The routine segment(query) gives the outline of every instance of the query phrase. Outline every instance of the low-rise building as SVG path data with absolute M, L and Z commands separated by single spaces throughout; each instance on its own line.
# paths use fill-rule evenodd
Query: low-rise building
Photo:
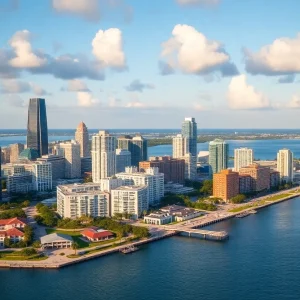
M 159 225 L 164 225 L 172 222 L 173 218 L 173 216 L 166 213 L 160 211 L 156 211 L 144 217 L 144 221 L 146 224 Z
M 41 245 L 42 249 L 53 248 L 69 248 L 71 247 L 73 243 L 73 239 L 68 235 L 57 233 L 51 233 L 53 234 L 46 235 L 40 238 Z
M 96 242 L 101 241 L 112 239 L 114 238 L 114 234 L 110 231 L 101 229 L 95 227 L 91 227 L 86 229 L 81 232 L 81 235 L 85 238 L 92 242 Z
M 17 228 L 21 229 L 25 227 L 27 224 L 27 222 L 22 218 L 14 217 L 16 218 L 4 219 L 0 219 L 0 230 L 7 230 L 13 228 Z
M 24 239 L 24 232 L 17 228 L 11 228 L 7 230 L 0 230 L 0 248 L 2 248 L 5 246 L 4 243 L 5 239 L 9 238 L 12 243 L 17 243 Z
M 165 184 L 164 187 L 165 195 L 166 193 L 179 194 L 187 194 L 192 192 L 195 191 L 194 188 L 190 187 L 187 187 L 181 184 L 169 182 L 170 183 Z

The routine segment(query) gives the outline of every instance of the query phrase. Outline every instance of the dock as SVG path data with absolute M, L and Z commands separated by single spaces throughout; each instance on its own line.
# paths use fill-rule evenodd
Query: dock
M 120 252 L 124 254 L 128 254 L 139 250 L 139 248 L 133 245 L 130 246 L 126 247 L 125 247 L 119 250 Z

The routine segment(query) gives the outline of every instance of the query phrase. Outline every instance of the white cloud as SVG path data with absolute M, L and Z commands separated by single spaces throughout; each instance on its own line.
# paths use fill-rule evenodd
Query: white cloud
M 247 84 L 246 80 L 246 76 L 242 74 L 243 75 L 236 76 L 232 78 L 228 88 L 227 98 L 230 109 L 256 109 L 267 108 L 271 106 L 269 100 L 266 96 L 259 92 L 255 90 L 253 86 Z
M 30 89 L 31 88 L 29 83 L 28 82 L 20 81 L 13 79 L 9 79 L 5 80 L 2 80 L 0 84 L 1 86 L 1 92 L 4 93 L 19 93 L 28 92 Z
M 147 106 L 143 103 L 139 101 L 133 101 L 126 104 L 127 109 L 128 108 L 143 108 Z
M 40 67 L 47 63 L 47 60 L 36 55 L 32 50 L 32 48 L 30 42 L 31 33 L 27 30 L 22 30 L 24 31 L 19 31 L 14 34 L 9 42 L 10 45 L 14 50 L 16 57 L 15 57 L 9 61 L 10 65 L 17 68 L 33 68 Z
M 283 74 L 296 73 L 300 73 L 300 32 L 294 39 L 284 37 L 276 39 L 272 44 L 262 47 L 257 53 L 253 53 L 248 50 L 245 50 L 246 60 L 246 67 L 247 71 L 253 74 L 278 75 Z
M 75 91 L 88 92 L 89 90 L 86 84 L 81 80 L 77 79 L 72 79 L 74 80 L 69 80 L 68 83 L 67 90 L 70 91 Z
M 99 104 L 99 100 L 94 98 L 93 97 L 92 93 L 88 92 L 78 92 L 77 94 L 78 106 L 89 107 Z
M 207 39 L 204 35 L 193 27 L 188 25 L 182 25 L 178 24 L 174 28 L 172 32 L 173 37 L 162 44 L 162 50 L 161 55 L 162 57 L 172 69 L 179 68 L 182 72 L 198 74 L 203 73 L 203 74 L 218 70 L 225 76 L 229 73 L 233 73 L 232 75 L 236 75 L 237 71 L 235 65 L 233 71 L 229 55 L 224 50 L 219 42 Z M 228 73 L 229 65 L 231 69 Z
M 55 10 L 59 13 L 67 13 L 77 15 L 85 19 L 93 21 L 96 21 L 100 19 L 99 2 L 99 0 L 52 0 L 52 5 Z
M 215 5 L 219 4 L 221 0 L 176 0 L 178 4 L 183 5 Z
M 44 89 L 38 85 L 34 83 L 30 82 L 32 83 L 29 83 L 32 91 L 35 95 L 40 96 L 49 95 L 49 93 Z
M 110 67 L 120 69 L 124 69 L 126 66 L 125 55 L 123 51 L 123 47 L 122 32 L 117 28 L 111 28 L 106 30 L 99 30 L 92 41 L 93 53 L 98 60 L 106 67 Z
M 300 96 L 296 95 L 294 95 L 291 100 L 287 105 L 288 108 L 300 108 Z

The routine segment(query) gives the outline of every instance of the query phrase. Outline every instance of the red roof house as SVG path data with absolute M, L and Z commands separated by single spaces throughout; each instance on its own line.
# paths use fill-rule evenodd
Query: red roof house
M 114 235 L 111 231 L 100 229 L 94 227 L 92 228 L 88 228 L 84 230 L 81 232 L 82 236 L 93 242 L 106 240 L 111 239 L 115 236 Z
M 0 230 L 7 230 L 11 228 L 24 228 L 27 224 L 25 219 L 16 217 L 15 218 L 5 219 L 0 219 Z

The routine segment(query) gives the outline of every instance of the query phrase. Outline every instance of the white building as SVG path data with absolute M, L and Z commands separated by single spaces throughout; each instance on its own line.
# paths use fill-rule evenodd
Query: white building
M 32 166 L 33 189 L 37 191 L 47 191 L 52 190 L 52 164 L 50 163 L 34 163 Z
M 89 157 L 90 155 L 90 150 L 89 152 L 90 147 L 89 142 L 89 135 L 88 130 L 85 124 L 86 123 L 81 122 L 78 126 L 75 133 L 75 138 L 76 142 L 80 145 L 80 156 L 83 157 Z
M 190 153 L 188 153 L 183 157 L 185 160 L 185 179 L 193 181 L 196 180 L 197 176 L 197 158 Z
M 101 179 L 100 182 L 99 181 L 101 191 L 107 192 L 111 192 L 112 189 L 115 189 L 123 185 L 123 180 L 114 176 L 115 177 L 105 178 Z
M 293 153 L 288 149 L 281 149 L 277 154 L 277 170 L 280 174 L 281 180 L 284 181 L 289 182 L 293 181 Z
M 239 149 L 234 149 L 234 171 L 239 172 L 240 168 L 249 166 L 249 165 L 253 164 L 253 150 L 248 148 L 237 148 Z
M 116 171 L 117 173 L 124 172 L 126 167 L 132 166 L 131 165 L 131 152 L 127 150 L 121 149 L 116 149 Z
M 173 138 L 173 158 L 183 158 L 187 152 L 187 142 L 185 138 L 184 138 L 182 134 L 178 134 L 177 136 Z
M 102 178 L 107 178 L 113 176 L 116 172 L 116 138 L 105 131 L 99 131 L 99 134 L 92 137 L 92 174 L 94 183 L 99 183 Z
M 80 150 L 80 146 L 77 142 L 73 141 L 70 142 L 60 143 L 56 149 L 57 153 L 55 154 L 63 156 L 65 159 L 65 178 L 71 179 L 74 178 L 80 178 L 81 176 L 81 167 Z
M 57 187 L 57 211 L 60 216 L 64 218 L 70 218 L 74 219 L 82 216 L 105 217 L 110 217 L 110 200 L 109 193 L 103 192 L 100 189 L 100 184 L 75 184 L 73 185 L 62 185 Z
M 144 185 L 145 186 L 125 186 L 119 187 L 111 191 L 112 215 L 113 217 L 117 213 L 127 213 L 132 215 L 132 217 L 136 219 L 143 214 L 143 211 L 148 210 L 149 205 L 148 204 L 148 187 Z
M 123 184 L 127 186 L 132 185 L 139 186 L 144 185 L 148 186 L 148 201 L 149 205 L 154 205 L 160 202 L 160 200 L 164 195 L 164 174 L 159 172 L 158 168 L 152 168 L 146 169 L 145 173 L 138 172 L 136 167 L 132 167 L 130 168 L 126 168 L 125 172 L 116 174 L 117 178 L 123 179 Z

